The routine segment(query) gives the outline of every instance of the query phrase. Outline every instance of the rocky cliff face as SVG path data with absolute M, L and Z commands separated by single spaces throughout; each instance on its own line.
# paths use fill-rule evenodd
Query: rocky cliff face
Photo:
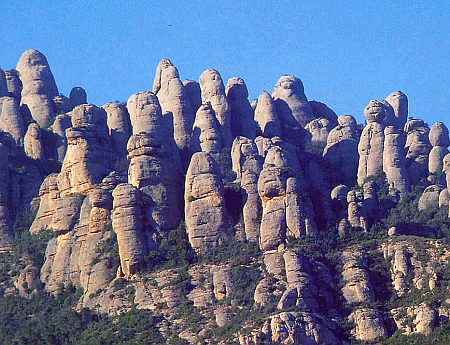
M 421 119 L 408 120 L 408 99 L 400 90 L 391 94 L 382 102 L 371 100 L 364 110 L 366 126 L 359 125 L 352 115 L 337 116 L 332 109 L 319 101 L 308 101 L 301 80 L 293 76 L 281 76 L 271 95 L 265 91 L 251 104 L 244 79 L 230 78 L 225 88 L 219 72 L 208 68 L 198 79 L 182 81 L 170 60 L 160 60 L 152 89 L 131 95 L 126 105 L 108 102 L 101 108 L 87 103 L 86 91 L 79 87 L 72 88 L 69 98 L 60 95 L 46 59 L 38 50 L 25 51 L 15 70 L 0 71 L 0 251 L 17 253 L 29 232 L 32 239 L 51 233 L 42 261 L 33 259 L 34 248 L 22 252 L 16 270 L 0 261 L 0 268 L 12 277 L 0 281 L 1 291 L 6 297 L 16 292 L 31 300 L 44 290 L 56 295 L 70 285 L 83 290 L 76 307 L 116 315 L 137 309 L 150 309 L 159 317 L 158 330 L 169 342 L 182 339 L 191 344 L 211 343 L 348 344 L 353 341 L 392 341 L 413 333 L 426 335 L 434 332 L 450 314 L 446 295 L 450 286 L 448 229 L 450 174 L 449 134 L 442 121 L 430 127 Z

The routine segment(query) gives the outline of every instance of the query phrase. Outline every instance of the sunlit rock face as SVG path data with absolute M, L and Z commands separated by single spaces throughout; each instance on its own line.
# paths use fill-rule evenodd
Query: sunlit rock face
M 407 135 L 405 147 L 407 149 L 406 160 L 406 164 L 411 184 L 417 184 L 422 179 L 428 177 L 428 162 L 429 154 L 431 150 L 431 146 L 429 138 L 429 134 L 430 130 L 427 124 L 426 125 L 422 119 L 414 119 L 408 121 L 405 125 L 404 130 Z
M 443 166 L 443 159 L 449 152 L 448 147 L 450 144 L 449 133 L 448 129 L 443 122 L 436 122 L 430 129 L 429 136 L 430 144 L 433 146 L 429 154 L 428 165 L 428 172 L 429 170 L 428 180 L 432 183 L 442 184 L 444 180 L 442 172 Z
M 55 96 L 59 95 L 58 90 L 47 60 L 43 54 L 36 50 L 28 50 L 22 54 L 16 68 L 22 83 L 23 88 L 21 94 L 21 104 L 27 108 L 33 118 L 41 127 L 45 127 L 49 126 L 54 115 L 52 100 Z
M 220 170 L 218 165 L 212 156 L 207 153 L 199 152 L 193 155 L 186 175 L 185 188 L 185 214 L 186 230 L 188 234 L 190 244 L 196 252 L 204 253 L 210 249 L 217 246 L 225 228 L 226 224 L 226 213 L 223 184 L 220 178 Z
M 407 121 L 408 117 L 408 98 L 403 92 L 399 91 L 395 91 L 388 96 L 386 100 L 392 107 L 394 112 L 395 118 L 393 125 L 398 129 L 402 130 Z
M 269 138 L 282 135 L 280 121 L 275 104 L 271 96 L 268 92 L 264 91 L 259 95 L 255 108 L 254 113 L 254 118 L 260 131 L 262 136 Z
M 231 147 L 233 139 L 231 131 L 231 110 L 230 105 L 225 93 L 225 87 L 219 72 L 213 69 L 207 69 L 199 76 L 199 81 L 201 89 L 202 101 L 204 103 L 210 102 L 219 125 L 218 129 L 221 135 L 223 147 Z

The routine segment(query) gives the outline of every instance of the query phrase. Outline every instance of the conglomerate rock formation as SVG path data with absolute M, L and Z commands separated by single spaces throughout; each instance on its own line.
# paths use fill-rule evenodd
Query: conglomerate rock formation
M 252 104 L 248 101 L 249 92 L 243 78 L 231 77 L 225 86 L 218 70 L 206 69 L 197 80 L 181 81 L 177 68 L 167 58 L 159 62 L 151 91 L 135 92 L 126 103 L 108 103 L 100 107 L 88 103 L 85 89 L 75 86 L 68 97 L 60 95 L 45 55 L 32 49 L 23 54 L 15 70 L 0 70 L 0 252 L 12 252 L 23 237 L 19 231 L 29 231 L 32 237 L 53 233 L 46 246 L 44 263 L 38 265 L 24 254 L 14 277 L 14 287 L 0 290 L 6 296 L 14 291 L 31 300 L 42 289 L 56 295 L 71 284 L 84 290 L 76 306 L 114 315 L 137 309 L 150 309 L 162 318 L 158 330 L 169 340 L 175 335 L 191 344 L 207 343 L 348 344 L 354 339 L 371 342 L 389 338 L 394 334 L 429 334 L 450 315 L 448 302 L 437 296 L 431 304 L 427 296 L 434 290 L 441 293 L 449 287 L 445 265 L 450 255 L 449 246 L 439 239 L 429 239 L 436 222 L 426 217 L 431 214 L 445 217 L 434 237 L 445 236 L 449 204 L 450 175 L 449 132 L 442 121 L 430 127 L 422 119 L 408 119 L 408 100 L 404 92 L 393 92 L 383 101 L 371 100 L 363 111 L 366 123 L 359 126 L 354 115 L 339 115 L 320 101 L 308 101 L 301 79 L 285 74 L 277 82 L 271 95 L 264 90 Z M 410 292 L 418 296 L 414 301 L 406 299 Z M 31 218 L 24 229 L 24 214 Z M 416 220 L 401 219 L 406 214 Z

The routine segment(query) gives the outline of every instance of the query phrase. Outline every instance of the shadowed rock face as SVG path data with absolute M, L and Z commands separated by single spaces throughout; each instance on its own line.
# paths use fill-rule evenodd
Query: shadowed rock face
M 142 132 L 141 134 L 130 137 L 127 147 L 128 153 L 128 159 L 130 163 L 128 171 L 128 179 L 129 183 L 138 188 L 143 192 L 143 209 L 145 218 L 144 221 L 147 230 L 145 234 L 150 244 L 153 231 L 158 238 L 166 237 L 169 230 L 176 228 L 181 220 L 182 214 L 182 196 L 183 186 L 182 175 L 179 164 L 172 159 L 173 155 L 168 150 L 168 146 L 156 140 L 150 135 Z
M 384 132 L 385 136 L 383 158 L 383 170 L 386 174 L 386 177 L 389 184 L 390 194 L 395 196 L 398 192 L 401 196 L 410 191 L 409 177 L 406 168 L 406 153 L 404 147 L 406 139 L 404 132 L 401 132 L 393 126 L 386 127 Z
M 270 138 L 274 136 L 282 136 L 281 127 L 279 118 L 275 104 L 271 96 L 267 91 L 263 91 L 258 98 L 254 112 L 254 118 L 258 125 L 262 135 L 267 138 Z
M 224 196 L 224 191 L 220 175 L 219 166 L 209 153 L 199 152 L 193 155 L 186 175 L 185 190 L 185 214 L 186 228 L 191 245 L 195 251 L 203 253 L 218 245 L 219 240 L 226 225 L 226 212 Z
M 107 103 L 101 107 L 106 110 L 107 116 L 107 123 L 114 151 L 121 157 L 126 157 L 127 153 L 127 143 L 129 138 L 131 134 L 131 127 L 130 118 L 127 110 L 125 106 L 117 103 Z
M 442 162 L 444 157 L 449 153 L 448 146 L 450 145 L 449 134 L 448 130 L 444 123 L 440 122 L 436 122 L 431 128 L 429 134 L 429 139 L 432 146 L 433 146 L 429 154 L 428 167 L 429 174 L 428 179 L 431 183 L 439 184 L 443 182 L 439 177 L 442 171 Z
M 235 77 L 228 80 L 226 88 L 226 95 L 229 101 L 231 109 L 231 130 L 233 137 L 239 136 L 243 136 L 251 139 L 255 139 L 255 122 L 253 118 L 253 110 L 248 100 L 248 91 L 243 79 Z
M 407 121 L 408 117 L 408 98 L 403 92 L 399 91 L 395 91 L 388 96 L 386 100 L 392 107 L 394 112 L 395 118 L 393 125 L 398 129 L 403 129 Z
M 171 114 L 173 121 L 173 133 L 175 142 L 180 149 L 188 148 L 191 135 L 192 127 L 194 120 L 194 116 L 188 95 L 183 84 L 179 78 L 177 69 L 172 64 L 169 60 L 162 60 L 158 66 L 155 79 L 155 83 L 152 91 L 157 95 L 162 109 L 163 114 Z M 159 74 L 159 79 L 157 78 Z
M 225 147 L 231 147 L 233 139 L 231 131 L 231 111 L 229 102 L 225 94 L 225 88 L 219 72 L 213 69 L 207 69 L 200 75 L 199 79 L 200 87 L 201 87 L 202 103 L 210 102 L 215 114 L 217 120 L 219 124 L 219 130 L 221 134 L 222 144 Z
M 6 75 L 4 70 L 0 68 L 0 97 L 3 97 L 8 95 L 8 91 Z
M 71 116 L 68 114 L 62 114 L 57 116 L 56 116 L 55 120 L 53 124 L 50 128 L 54 135 L 55 141 L 55 145 L 56 157 L 57 161 L 63 163 L 67 148 L 67 143 L 66 130 L 72 126 Z
M 62 95 L 56 95 L 52 100 L 54 109 L 54 112 L 57 116 L 59 114 L 63 114 L 69 112 L 73 109 L 71 102 L 69 98 Z
M 69 97 L 70 99 L 71 104 L 73 108 L 79 105 L 83 104 L 87 104 L 87 95 L 85 90 L 81 87 L 75 87 L 71 89 Z
M 9 133 L 14 140 L 18 146 L 22 146 L 25 133 L 24 123 L 22 116 L 19 111 L 17 100 L 11 97 L 4 97 L 0 98 L 1 109 L 0 118 L 0 129 L 5 132 Z
M 36 233 L 40 231 L 48 228 L 52 221 L 56 208 L 56 202 L 59 197 L 59 192 L 57 184 L 57 173 L 52 173 L 45 178 L 39 190 L 40 203 L 38 211 L 36 216 L 29 230 L 32 233 Z
M 302 141 L 305 133 L 303 129 L 308 123 L 314 119 L 314 115 L 311 106 L 308 101 L 304 92 L 304 88 L 301 80 L 293 76 L 285 75 L 280 78 L 276 84 L 273 91 L 272 96 L 274 100 L 280 120 L 283 134 L 285 140 L 294 144 L 298 144 L 298 141 Z
M 367 124 L 369 124 L 373 122 L 383 123 L 385 119 L 386 115 L 385 105 L 381 102 L 379 102 L 375 100 L 371 100 L 365 108 L 364 111 L 364 115 L 366 119 Z
M 61 197 L 74 193 L 87 193 L 92 189 L 94 185 L 100 183 L 105 176 L 110 172 L 112 163 L 111 146 L 106 123 L 106 111 L 93 105 L 80 105 L 73 110 L 72 115 L 72 128 L 66 129 L 66 134 L 68 142 L 68 148 L 62 166 L 61 171 L 58 176 L 58 187 L 61 192 Z
M 215 117 L 213 108 L 209 102 L 200 106 L 197 112 L 193 126 L 190 147 L 191 152 L 203 152 L 208 153 L 219 163 L 219 158 L 222 148 L 221 136 L 219 130 L 219 125 Z
M 183 84 L 185 86 L 185 90 L 190 102 L 193 113 L 195 114 L 202 103 L 201 92 L 200 84 L 196 81 L 192 80 L 185 80 L 184 79 Z
M 51 124 L 51 120 L 54 116 L 52 99 L 59 94 L 54 78 L 51 72 L 47 61 L 44 55 L 36 50 L 27 50 L 21 57 L 16 68 L 19 74 L 23 87 L 21 94 L 21 104 L 26 106 L 30 112 L 32 117 L 41 127 L 45 127 Z
M 7 84 L 8 96 L 12 97 L 16 99 L 20 102 L 22 89 L 22 83 L 19 77 L 17 70 L 6 70 L 5 72 L 6 80 Z

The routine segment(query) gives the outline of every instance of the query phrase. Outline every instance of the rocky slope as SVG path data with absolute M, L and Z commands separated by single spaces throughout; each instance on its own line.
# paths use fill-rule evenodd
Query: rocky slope
M 68 98 L 59 93 L 46 57 L 35 49 L 23 53 L 15 70 L 0 71 L 0 240 L 3 300 L 18 294 L 33 301 L 46 292 L 57 296 L 77 288 L 76 310 L 91 309 L 99 315 L 130 315 L 137 310 L 150 310 L 155 317 L 158 336 L 171 343 L 206 344 L 347 344 L 364 342 L 403 343 L 421 336 L 428 340 L 444 328 L 450 313 L 450 266 L 450 227 L 449 214 L 450 162 L 448 129 L 441 121 L 430 127 L 423 120 L 408 118 L 408 98 L 400 91 L 394 92 L 382 101 L 371 100 L 363 110 L 366 125 L 359 125 L 351 114 L 338 116 L 322 102 L 308 100 L 302 81 L 294 76 L 281 76 L 272 93 L 264 91 L 250 104 L 244 79 L 232 77 L 225 86 L 219 72 L 211 68 L 203 72 L 198 81 L 180 80 L 178 71 L 169 60 L 162 60 L 157 67 L 152 90 L 135 93 L 126 104 L 108 103 L 100 107 L 87 103 L 86 91 L 74 86 Z

